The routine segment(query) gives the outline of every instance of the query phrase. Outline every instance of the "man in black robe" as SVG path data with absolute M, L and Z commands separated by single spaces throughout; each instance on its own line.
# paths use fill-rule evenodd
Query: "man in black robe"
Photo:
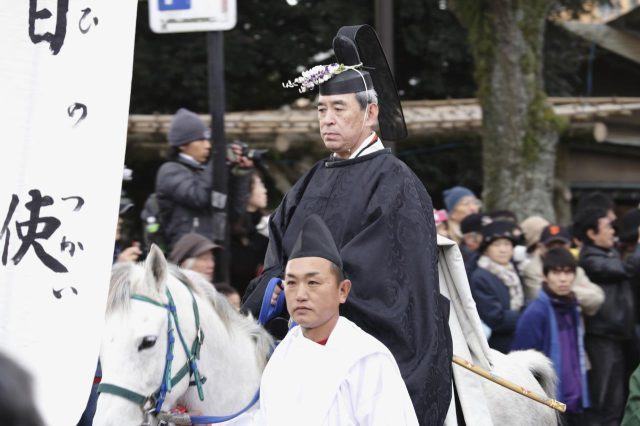
M 351 296 L 341 309 L 341 314 L 384 343 L 392 352 L 400 368 L 421 425 L 442 425 L 446 416 L 451 398 L 452 344 L 448 323 L 449 301 L 439 293 L 436 236 L 431 199 L 422 183 L 408 167 L 385 149 L 373 127 L 379 123 L 382 137 L 397 140 L 407 135 L 394 82 L 374 31 L 370 26 L 342 27 L 334 41 L 334 50 L 342 66 L 336 71 L 336 66 L 319 69 L 296 82 L 306 88 L 320 84 L 318 112 L 321 135 L 326 147 L 334 154 L 315 164 L 289 191 L 270 219 L 269 242 L 263 275 L 255 279 L 246 294 L 243 308 L 257 316 L 267 283 L 274 277 L 281 277 L 289 255 L 305 219 L 312 214 L 320 215 L 331 231 L 342 256 L 345 274 L 353 283 Z

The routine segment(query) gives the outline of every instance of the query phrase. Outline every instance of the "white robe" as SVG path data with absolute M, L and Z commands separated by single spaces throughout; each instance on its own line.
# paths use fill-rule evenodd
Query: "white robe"
M 382 343 L 345 318 L 340 317 L 326 344 L 320 345 L 304 337 L 299 326 L 293 328 L 275 350 L 264 371 L 261 383 L 259 412 L 253 413 L 252 424 L 257 425 L 300 426 L 325 426 L 386 425 L 391 426 L 418 425 L 414 408 L 394 357 Z

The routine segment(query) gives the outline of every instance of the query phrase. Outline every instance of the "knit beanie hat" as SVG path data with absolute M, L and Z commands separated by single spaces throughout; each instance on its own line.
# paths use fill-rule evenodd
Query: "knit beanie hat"
M 168 136 L 169 144 L 176 147 L 198 140 L 209 139 L 210 137 L 210 131 L 201 119 L 194 113 L 184 108 L 180 108 L 173 116 Z
M 536 244 L 540 241 L 540 237 L 543 229 L 550 224 L 547 220 L 540 216 L 530 216 L 523 221 L 520 225 L 525 237 L 526 245 L 529 248 Z
M 443 191 L 443 196 L 445 205 L 448 212 L 451 213 L 454 209 L 457 204 L 463 197 L 467 196 L 471 196 L 476 197 L 474 193 L 469 189 L 465 187 L 460 186 L 456 186 Z

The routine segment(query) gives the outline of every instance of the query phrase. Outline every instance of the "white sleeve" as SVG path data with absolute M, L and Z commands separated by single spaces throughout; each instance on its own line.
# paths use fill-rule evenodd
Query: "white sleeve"
M 348 387 L 347 391 L 351 398 L 352 412 L 360 426 L 418 426 L 417 418 L 409 395 L 396 363 L 391 354 L 375 353 L 364 358 L 352 367 L 343 386 Z

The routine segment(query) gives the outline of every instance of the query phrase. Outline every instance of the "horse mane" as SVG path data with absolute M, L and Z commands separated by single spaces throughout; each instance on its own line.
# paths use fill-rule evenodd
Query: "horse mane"
M 256 342 L 256 354 L 259 367 L 262 371 L 273 346 L 273 339 L 267 331 L 255 321 L 251 315 L 244 315 L 238 312 L 234 308 L 227 300 L 225 296 L 216 291 L 215 287 L 200 274 L 196 272 L 179 268 L 175 265 L 168 264 L 169 274 L 188 286 L 192 292 L 196 293 L 210 303 L 227 331 L 231 334 L 238 333 L 244 333 L 248 335 Z M 120 310 L 129 310 L 131 295 L 140 292 L 144 275 L 144 268 L 138 264 L 128 263 L 122 263 L 113 265 L 107 307 L 107 314 Z
M 193 271 L 182 269 L 174 265 L 170 265 L 169 269 L 171 274 L 183 282 L 187 283 L 193 291 L 203 297 L 211 303 L 222 322 L 230 334 L 240 332 L 248 335 L 256 342 L 256 356 L 258 357 L 259 369 L 263 369 L 272 350 L 273 346 L 273 339 L 269 333 L 260 325 L 255 321 L 251 314 L 244 315 L 236 310 L 228 301 L 225 296 L 218 292 L 213 285 L 200 274 Z

